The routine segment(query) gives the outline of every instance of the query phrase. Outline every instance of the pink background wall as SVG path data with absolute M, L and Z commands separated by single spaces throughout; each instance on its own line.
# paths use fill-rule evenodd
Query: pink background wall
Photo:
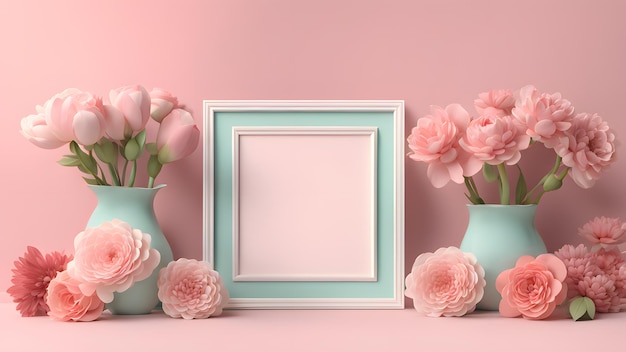
M 37 148 L 19 135 L 19 120 L 34 111 L 34 107 L 65 88 L 74 87 L 104 95 L 112 88 L 130 84 L 165 88 L 175 93 L 193 111 L 200 126 L 202 122 L 202 99 L 402 99 L 406 101 L 407 132 L 432 104 L 460 103 L 469 108 L 477 93 L 494 88 L 515 88 L 532 83 L 543 91 L 561 91 L 580 111 L 599 112 L 624 140 L 626 134 L 623 105 L 626 87 L 626 1 L 553 1 L 423 0 L 363 1 L 327 0 L 305 1 L 276 0 L 258 1 L 153 1 L 20 0 L 3 2 L 0 11 L 0 100 L 0 151 L 2 158 L 0 210 L 0 292 L 9 286 L 12 263 L 31 244 L 45 252 L 72 248 L 73 237 L 83 228 L 96 200 L 75 170 L 58 166 L 55 161 L 66 152 L 65 148 L 50 151 Z M 460 243 L 467 219 L 462 186 L 451 185 L 436 191 L 425 177 L 425 165 L 408 161 L 406 167 L 406 259 L 409 266 L 420 252 Z M 551 251 L 568 242 L 577 242 L 576 228 L 595 216 L 602 215 L 626 218 L 624 177 L 626 164 L 619 161 L 592 190 L 581 190 L 568 181 L 562 190 L 543 198 L 536 223 Z M 158 181 L 170 185 L 157 196 L 157 213 L 177 257 L 202 258 L 202 153 L 200 147 L 191 157 L 165 168 Z

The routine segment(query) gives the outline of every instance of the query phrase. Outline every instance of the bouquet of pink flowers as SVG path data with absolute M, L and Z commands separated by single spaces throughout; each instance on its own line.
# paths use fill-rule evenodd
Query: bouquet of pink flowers
M 615 134 L 598 114 L 576 113 L 572 104 L 558 93 L 542 93 L 529 84 L 515 93 L 509 90 L 494 90 L 480 94 L 474 103 L 478 117 L 472 117 L 460 104 L 451 104 L 445 107 L 432 106 L 430 114 L 419 119 L 408 138 L 411 159 L 428 163 L 427 175 L 435 188 L 441 188 L 451 180 L 456 183 L 464 183 L 468 191 L 467 198 L 474 204 L 484 204 L 473 177 L 481 170 L 486 181 L 491 182 L 497 181 L 501 204 L 537 204 L 545 193 L 559 189 L 568 174 L 578 186 L 585 188 L 591 187 L 609 165 L 614 161 L 615 145 Z M 542 144 L 555 152 L 554 166 L 530 189 L 518 164 L 522 156 L 521 152 L 537 144 Z M 511 166 L 516 166 L 519 174 L 515 188 L 515 196 L 512 200 L 508 173 Z
M 194 152 L 199 140 L 199 131 L 190 112 L 178 103 L 178 99 L 169 92 L 159 89 L 153 89 L 150 93 L 142 86 L 137 85 L 117 88 L 110 91 L 109 98 L 106 102 L 91 93 L 72 88 L 66 90 L 54 96 L 41 106 L 36 107 L 37 113 L 27 116 L 21 120 L 21 134 L 40 148 L 53 149 L 69 144 L 70 154 L 63 157 L 59 162 L 63 166 L 77 167 L 85 175 L 86 183 L 95 185 L 134 186 L 137 169 L 137 162 L 145 150 L 150 154 L 147 166 L 149 179 L 147 187 L 153 187 L 155 179 L 160 172 L 163 165 L 183 158 Z M 159 124 L 156 141 L 147 143 L 146 126 L 151 120 Z

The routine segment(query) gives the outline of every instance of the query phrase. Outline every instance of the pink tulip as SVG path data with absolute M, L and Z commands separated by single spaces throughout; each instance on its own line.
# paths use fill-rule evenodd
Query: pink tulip
M 162 164 L 169 163 L 186 157 L 192 153 L 198 145 L 199 139 L 199 130 L 195 123 L 191 114 L 185 110 L 179 108 L 172 110 L 162 121 L 157 136 L 158 161 Z
M 150 113 L 152 118 L 156 121 L 160 123 L 173 109 L 178 108 L 178 99 L 169 92 L 158 88 L 155 88 L 150 91 L 151 105 Z
M 101 99 L 97 98 L 90 93 L 81 91 L 77 89 L 70 88 L 56 95 L 46 102 L 43 107 L 47 125 L 49 126 L 51 131 L 58 140 L 65 142 L 69 142 L 74 140 L 81 145 L 91 145 L 97 142 L 104 134 L 106 128 Z
M 127 137 L 144 129 L 150 118 L 150 98 L 149 94 L 145 88 L 139 85 L 134 86 L 127 86 L 114 89 L 110 91 L 109 96 L 111 105 L 117 109 L 119 113 L 111 108 L 107 108 L 107 117 L 110 121 L 110 127 L 106 133 L 113 139 L 121 140 L 120 135 Z
M 41 148 L 48 149 L 54 149 L 62 146 L 66 144 L 66 142 L 60 140 L 53 134 L 51 129 L 46 122 L 45 115 L 41 114 L 33 114 L 23 118 L 21 121 L 21 134 L 25 137 L 32 143 Z

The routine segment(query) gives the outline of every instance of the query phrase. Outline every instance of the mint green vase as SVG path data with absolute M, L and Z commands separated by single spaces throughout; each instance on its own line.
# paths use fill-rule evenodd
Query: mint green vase
M 486 285 L 483 299 L 477 305 L 478 310 L 498 311 L 501 296 L 496 289 L 495 282 L 498 275 L 503 271 L 514 267 L 518 258 L 524 255 L 536 256 L 547 252 L 545 245 L 535 226 L 536 205 L 468 205 L 469 217 L 469 223 L 460 246 L 461 251 L 473 253 L 477 258 L 479 264 L 484 268 Z
M 169 244 L 160 227 L 154 211 L 154 199 L 158 191 L 166 185 L 162 185 L 152 188 L 123 187 L 115 186 L 93 186 L 88 186 L 96 195 L 98 202 L 87 224 L 87 228 L 96 227 L 102 223 L 116 219 L 126 222 L 132 227 L 140 230 L 151 235 L 151 247 L 158 250 L 161 258 L 159 265 L 147 279 L 137 282 L 130 288 L 123 292 L 114 294 L 114 300 L 106 306 L 112 314 L 121 315 L 128 315 L 149 314 L 159 303 L 157 294 L 158 290 L 157 283 L 159 270 L 173 260 L 173 255 Z

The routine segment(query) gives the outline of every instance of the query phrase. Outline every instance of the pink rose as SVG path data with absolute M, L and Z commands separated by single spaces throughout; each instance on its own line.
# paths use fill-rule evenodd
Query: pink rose
M 150 91 L 151 105 L 150 113 L 152 118 L 156 121 L 160 123 L 163 119 L 166 116 L 174 109 L 179 107 L 178 104 L 178 99 L 169 92 L 158 88 L 155 88 Z
M 46 122 L 45 115 L 41 114 L 35 114 L 24 117 L 21 121 L 21 133 L 25 138 L 38 147 L 48 149 L 54 149 L 65 145 L 67 142 L 59 140 L 54 134 Z
M 102 101 L 90 93 L 81 91 L 77 89 L 70 88 L 56 95 L 46 102 L 43 107 L 43 112 L 45 116 L 47 125 L 54 136 L 59 140 L 65 142 L 75 141 L 83 146 L 92 145 L 100 140 L 104 134 L 106 126 L 105 118 L 103 112 Z
M 481 115 L 494 115 L 500 117 L 510 115 L 512 110 L 515 105 L 515 99 L 513 93 L 507 89 L 505 90 L 493 90 L 479 94 L 479 98 L 474 101 L 474 105 L 477 112 Z
M 583 225 L 579 230 L 579 235 L 594 244 L 603 247 L 608 247 L 618 245 L 626 241 L 626 224 L 617 218 L 608 218 L 603 216 L 601 217 L 597 217 Z
M 405 295 L 413 300 L 414 308 L 420 313 L 431 317 L 448 316 L 462 316 L 475 310 L 476 305 L 483 298 L 485 283 L 483 268 L 478 264 L 475 256 L 470 253 L 465 253 L 455 247 L 439 248 L 435 253 L 424 253 L 418 256 L 413 265 L 411 273 L 407 275 L 405 282 L 406 286 Z
M 197 319 L 220 315 L 229 300 L 229 294 L 218 272 L 211 269 L 208 262 L 182 258 L 170 263 L 166 267 L 160 270 L 158 281 L 158 296 L 162 303 L 163 311 L 168 315 L 174 318 Z
M 545 93 L 541 93 L 531 84 L 520 89 L 515 106 L 512 111 L 512 115 L 527 127 L 526 133 L 534 139 L 540 141 L 550 148 L 554 147 L 562 133 L 569 129 L 574 113 L 574 108 L 568 100 L 562 99 L 560 93 L 549 94 Z
M 48 286 L 47 303 L 50 309 L 48 315 L 56 320 L 65 321 L 92 321 L 98 318 L 104 309 L 104 303 L 95 295 L 85 296 L 79 288 L 80 281 L 73 278 L 66 271 L 58 273 Z
M 465 109 L 458 104 L 449 104 L 445 109 L 437 106 L 431 106 L 431 114 L 420 118 L 408 138 L 408 144 L 411 151 L 409 157 L 414 160 L 429 163 L 427 174 L 434 187 L 440 188 L 446 185 L 450 180 L 459 184 L 464 183 L 464 176 L 472 176 L 481 169 L 482 163 L 459 146 L 459 140 L 463 135 L 470 121 L 470 117 Z
M 510 116 L 504 116 L 500 117 L 491 115 L 484 115 L 470 122 L 465 135 L 459 142 L 461 146 L 479 160 L 492 165 L 496 165 L 504 163 L 508 165 L 515 165 L 521 158 L 521 151 L 528 148 L 530 141 L 530 137 L 523 132 L 521 125 Z
M 559 140 L 559 142 L 554 148 L 555 152 L 562 158 L 562 163 L 571 168 L 569 174 L 576 184 L 584 188 L 590 188 L 600 176 L 602 172 L 610 166 L 615 161 L 614 154 L 616 150 L 615 141 L 615 135 L 608 125 L 599 115 L 582 113 L 577 115 L 572 121 L 571 127 L 566 132 Z
M 124 292 L 135 283 L 149 277 L 160 261 L 160 253 L 155 249 L 150 248 L 151 238 L 149 234 L 144 233 L 138 229 L 133 229 L 129 224 L 116 219 L 110 222 L 105 222 L 94 228 L 89 228 L 77 235 L 74 240 L 75 252 L 74 260 L 68 264 L 68 271 L 71 276 L 81 281 L 79 288 L 83 294 L 89 296 L 96 292 L 99 298 L 106 303 L 110 303 L 113 299 L 113 292 Z
M 564 263 L 553 254 L 541 254 L 536 259 L 531 256 L 523 256 L 519 258 L 514 268 L 506 270 L 499 274 L 496 280 L 496 288 L 502 296 L 499 308 L 500 314 L 505 317 L 513 317 L 522 316 L 528 319 L 545 319 L 553 313 L 557 305 L 561 304 L 567 297 L 567 288 L 564 282 L 567 276 L 567 269 Z
M 109 96 L 111 107 L 106 108 L 108 123 L 107 133 L 113 140 L 122 140 L 129 137 L 134 133 L 139 132 L 144 129 L 148 122 L 150 117 L 150 98 L 149 94 L 145 88 L 139 85 L 127 86 L 114 89 L 110 91 Z
M 164 164 L 179 160 L 188 156 L 195 150 L 199 142 L 199 131 L 190 112 L 182 109 L 178 108 L 171 111 L 162 121 L 159 128 L 156 141 L 158 153 L 158 161 L 162 164 Z

